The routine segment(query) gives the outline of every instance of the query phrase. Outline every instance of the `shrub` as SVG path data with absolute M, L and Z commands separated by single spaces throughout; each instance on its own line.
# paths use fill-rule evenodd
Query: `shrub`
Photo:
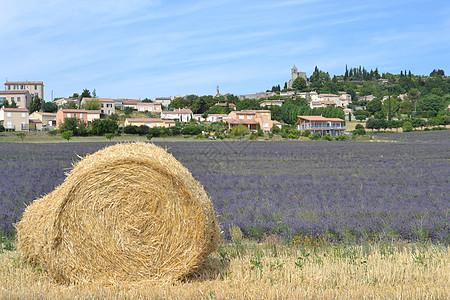
M 408 121 L 404 122 L 403 123 L 402 128 L 404 132 L 411 132 L 413 129 L 412 123 Z
M 249 133 L 249 129 L 245 126 L 241 124 L 239 124 L 235 126 L 231 129 L 231 135 L 236 136 L 241 136 L 245 135 Z
M 107 139 L 111 141 L 115 136 L 115 133 L 106 133 L 105 136 Z
M 188 125 L 184 127 L 181 131 L 181 134 L 186 135 L 195 135 L 202 134 L 202 127 L 194 124 L 192 125 Z
M 357 124 L 355 127 L 355 129 L 364 129 L 364 126 L 361 124 Z
M 272 133 L 275 134 L 280 132 L 281 130 L 278 126 L 274 125 L 271 130 Z
M 366 133 L 365 129 L 363 128 L 359 128 L 357 129 L 356 129 L 352 132 L 354 136 L 355 135 L 365 135 Z
M 126 115 L 130 115 L 133 111 L 134 110 L 130 107 L 125 107 L 123 110 L 124 114 Z
M 53 129 L 55 130 L 51 130 L 50 129 L 49 134 L 53 136 L 57 135 L 58 131 L 57 129 Z
M 17 136 L 23 141 L 26 136 L 26 133 L 22 132 L 18 133 L 15 135 Z
M 140 127 L 139 125 L 139 135 L 146 135 L 147 131 L 148 131 L 149 127 L 145 125 L 141 125 Z
M 89 130 L 89 134 L 96 135 L 100 136 L 105 134 L 106 133 L 114 133 L 118 130 L 118 126 L 116 121 L 109 119 L 96 119 L 91 122 Z
M 318 132 L 315 133 L 309 136 L 310 139 L 313 140 L 318 140 L 322 138 L 322 135 Z
M 334 138 L 336 139 L 334 140 L 339 141 L 344 141 L 348 140 L 348 137 L 344 135 L 340 135 Z
M 62 137 L 68 141 L 69 143 L 69 141 L 72 137 L 74 135 L 73 131 L 69 130 L 68 131 L 64 131 L 62 134 Z
M 248 137 L 252 140 L 256 140 L 257 139 L 259 135 L 256 133 L 251 133 L 250 137 Z
M 324 135 L 323 138 L 322 136 L 323 140 L 329 141 L 332 141 L 333 139 L 330 134 L 326 134 L 328 135 Z
M 5 127 L 4 126 L 0 124 L 0 132 L 1 132 L 5 131 Z
M 124 127 L 123 132 L 127 134 L 138 134 L 140 131 L 139 127 L 134 125 L 129 125 Z
M 306 130 L 303 132 L 303 136 L 305 137 L 309 137 L 311 134 L 312 133 L 308 130 Z

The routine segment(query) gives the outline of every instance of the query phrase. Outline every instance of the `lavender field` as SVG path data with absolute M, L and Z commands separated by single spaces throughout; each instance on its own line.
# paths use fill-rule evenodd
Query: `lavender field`
M 232 141 L 157 142 L 183 163 L 204 186 L 212 201 L 225 238 L 230 239 L 229 229 L 232 224 L 238 226 L 248 238 L 259 240 L 272 233 L 281 236 L 288 240 L 304 236 L 335 241 L 353 242 L 385 240 L 428 240 L 448 244 L 450 240 L 449 214 L 450 210 L 450 130 L 435 132 L 423 132 L 423 137 L 414 137 L 414 142 L 401 142 L 409 139 L 400 137 L 396 143 L 372 142 L 284 141 L 280 142 Z M 112 144 L 108 143 L 72 143 L 0 143 L 0 231 L 11 234 L 25 207 L 36 198 L 51 191 L 64 180 L 64 174 L 79 157 Z

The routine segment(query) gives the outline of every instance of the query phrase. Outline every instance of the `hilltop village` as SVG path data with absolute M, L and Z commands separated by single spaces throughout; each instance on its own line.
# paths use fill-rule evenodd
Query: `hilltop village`
M 40 81 L 5 81 L 4 91 L 0 91 L 0 132 L 23 132 L 38 131 L 53 134 L 79 135 L 132 134 L 146 135 L 149 139 L 160 136 L 193 135 L 212 139 L 246 135 L 252 138 L 279 135 L 284 138 L 296 138 L 303 136 L 318 139 L 344 139 L 351 135 L 365 135 L 366 129 L 379 130 L 393 129 L 407 131 L 418 129 L 440 128 L 450 124 L 450 78 L 446 76 L 443 70 L 433 70 L 429 76 L 414 75 L 404 70 L 399 74 L 379 73 L 378 69 L 368 71 L 362 67 L 345 69 L 344 75 L 331 77 L 328 73 L 316 67 L 310 77 L 294 65 L 291 70 L 291 78 L 282 85 L 275 85 L 266 91 L 243 95 L 221 94 L 218 86 L 215 95 L 193 95 L 157 97 L 153 99 L 119 99 L 103 98 L 86 89 L 67 98 L 44 99 L 44 83 Z M 350 131 L 345 124 L 358 120 L 357 126 Z

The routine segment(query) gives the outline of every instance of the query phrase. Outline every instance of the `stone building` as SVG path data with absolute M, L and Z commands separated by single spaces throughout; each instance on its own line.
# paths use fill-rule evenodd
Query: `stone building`
M 304 72 L 299 72 L 297 68 L 294 63 L 293 69 L 292 67 L 291 71 L 291 75 L 292 77 L 287 84 L 287 88 L 290 89 L 292 88 L 292 85 L 296 78 L 301 77 L 305 80 L 306 83 L 308 83 L 308 78 L 307 80 L 306 73 Z

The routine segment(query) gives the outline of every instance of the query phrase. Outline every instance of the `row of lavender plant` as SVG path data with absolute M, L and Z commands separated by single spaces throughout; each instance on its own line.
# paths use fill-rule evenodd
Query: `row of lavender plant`
M 387 239 L 426 240 L 450 243 L 449 215 L 450 207 L 449 185 L 450 171 L 448 144 L 439 142 L 446 138 L 446 131 L 440 131 L 442 137 L 435 142 L 415 143 L 333 142 L 317 141 L 267 142 L 214 141 L 202 142 L 171 142 L 157 143 L 163 146 L 185 165 L 204 186 L 212 200 L 225 238 L 230 239 L 229 228 L 233 225 L 239 226 L 246 236 L 255 239 L 262 239 L 265 235 L 275 234 L 290 239 L 302 235 L 321 237 L 337 241 L 355 241 Z M 110 143 L 70 143 L 48 144 L 0 143 L 0 230 L 9 233 L 13 231 L 13 223 L 18 221 L 26 205 L 38 197 L 52 190 L 63 181 L 65 171 L 77 157 L 97 151 Z

